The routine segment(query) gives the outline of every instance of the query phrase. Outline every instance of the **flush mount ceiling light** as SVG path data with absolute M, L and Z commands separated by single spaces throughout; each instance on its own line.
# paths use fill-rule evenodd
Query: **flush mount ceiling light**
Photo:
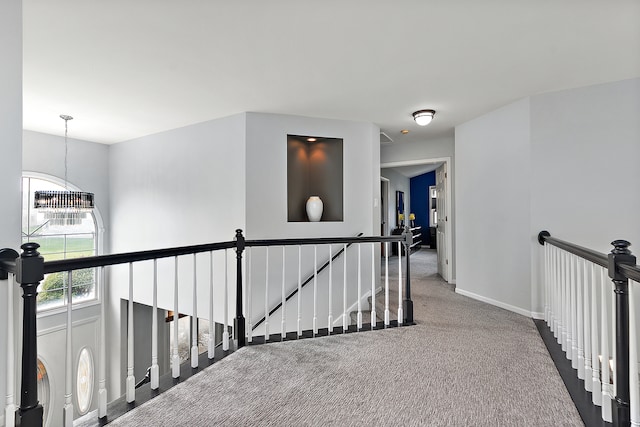
M 435 114 L 435 110 L 429 109 L 423 109 L 425 110 L 420 110 L 415 112 L 412 114 L 414 119 L 417 124 L 421 126 L 425 126 L 429 124 L 432 120 Z
M 311 137 L 307 138 L 307 141 L 310 142 L 316 142 L 317 140 L 317 139 L 313 137 Z
M 80 223 L 88 211 L 94 208 L 94 194 L 81 191 L 68 191 L 67 171 L 68 169 L 67 160 L 68 154 L 67 127 L 68 121 L 74 118 L 67 115 L 59 115 L 65 122 L 65 133 L 64 182 L 65 190 L 57 191 L 57 190 L 35 191 L 34 208 L 39 210 L 45 212 L 45 218 L 51 221 L 52 224 L 59 225 L 71 225 Z

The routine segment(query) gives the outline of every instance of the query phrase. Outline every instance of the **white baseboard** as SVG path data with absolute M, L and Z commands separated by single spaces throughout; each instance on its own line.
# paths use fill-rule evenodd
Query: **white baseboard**
M 454 284 L 454 285 L 456 284 L 456 280 L 454 279 L 450 280 L 447 282 L 450 284 Z
M 536 320 L 544 320 L 544 313 L 536 312 L 531 312 L 531 317 Z
M 457 287 L 456 288 L 455 292 L 461 295 L 493 305 L 522 315 L 528 317 L 533 317 L 533 313 L 531 311 L 502 302 L 489 298 L 461 289 Z

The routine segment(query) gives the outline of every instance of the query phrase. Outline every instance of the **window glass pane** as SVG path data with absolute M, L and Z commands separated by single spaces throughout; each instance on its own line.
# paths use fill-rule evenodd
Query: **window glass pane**
M 76 385 L 76 392 L 78 407 L 78 411 L 81 415 L 86 413 L 89 409 L 91 404 L 94 384 L 94 377 L 93 373 L 94 369 L 93 364 L 93 358 L 90 351 L 86 348 L 83 348 L 80 353 L 77 370 Z
M 41 211 L 33 208 L 35 191 L 42 190 L 64 190 L 64 186 L 39 178 L 23 177 L 23 186 L 22 242 L 37 242 L 40 246 L 39 251 L 46 261 L 75 258 L 96 255 L 97 242 L 95 220 L 91 212 L 72 216 Z M 38 303 L 39 310 L 61 306 L 65 304 L 67 288 L 67 276 L 65 272 L 46 275 L 39 288 Z M 72 281 L 72 294 L 74 302 L 96 299 L 95 285 L 96 279 L 96 272 L 90 269 L 73 272 Z

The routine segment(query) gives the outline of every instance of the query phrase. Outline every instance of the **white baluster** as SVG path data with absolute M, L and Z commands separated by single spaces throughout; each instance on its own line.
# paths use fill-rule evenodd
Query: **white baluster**
M 347 332 L 349 323 L 348 324 L 347 311 L 347 244 L 344 244 L 343 251 L 343 333 Z
M 264 302 L 265 322 L 264 320 L 265 330 L 265 334 L 264 336 L 265 342 L 268 341 L 270 336 L 269 331 L 269 308 L 268 304 L 269 288 L 269 246 L 266 246 L 265 265 L 265 285 Z
M 298 245 L 298 276 L 297 309 L 297 331 L 298 337 L 302 336 L 302 332 L 301 301 L 301 247 L 302 246 Z
M 135 399 L 135 387 L 134 364 L 134 333 L 133 300 L 133 264 L 129 262 L 129 290 L 128 313 L 128 338 L 127 342 L 128 356 L 127 368 L 126 389 L 126 401 L 131 404 Z
M 371 255 L 371 327 L 373 330 L 376 326 L 376 317 L 377 316 L 376 309 L 376 303 L 375 298 L 376 294 L 375 283 L 375 243 L 372 243 L 371 246 L 372 250 Z
M 591 337 L 592 333 L 591 308 L 591 298 L 590 296 L 592 283 L 592 279 L 590 275 L 590 263 L 585 260 L 583 263 L 583 278 L 584 282 L 583 291 L 583 309 L 584 339 L 584 368 L 585 390 L 591 392 L 593 388 L 592 373 L 592 350 Z
M 358 248 L 357 271 L 357 330 L 360 330 L 362 328 L 361 293 L 361 245 L 362 244 L 358 243 Z
M 574 316 L 575 312 L 574 297 L 575 292 L 574 288 L 574 284 L 572 280 L 572 263 L 573 255 L 567 252 L 567 269 L 566 273 L 567 287 L 567 340 L 566 348 L 567 346 L 566 358 L 572 361 L 572 367 L 573 369 L 574 351 L 575 347 L 574 342 L 574 331 L 575 323 Z
M 8 278 L 7 299 L 7 341 L 6 364 L 6 395 L 5 418 L 5 427 L 15 427 L 15 414 L 17 407 L 15 403 L 14 391 L 16 386 L 15 381 L 15 375 L 16 369 L 14 355 L 15 351 L 14 322 L 13 311 L 14 305 L 14 296 L 15 276 L 10 273 Z
M 73 359 L 72 347 L 72 271 L 67 271 L 67 290 L 66 301 L 67 299 L 66 336 L 65 365 L 65 402 L 63 410 L 63 426 L 68 427 L 73 426 L 72 380 L 72 357 Z
M 158 309 L 157 304 L 157 259 L 153 259 L 153 293 L 152 297 L 153 301 L 152 322 L 152 351 L 150 375 L 150 386 L 153 391 L 159 388 L 159 377 L 158 354 L 158 324 L 157 313 Z
M 194 252 L 193 257 L 193 295 L 192 306 L 191 327 L 192 331 L 191 336 L 192 342 L 190 358 L 191 360 L 191 368 L 198 368 L 198 328 L 197 305 L 197 264 L 196 255 Z
M 313 289 L 313 334 L 314 338 L 318 332 L 317 315 L 317 245 L 314 245 L 314 266 Z
M 248 321 L 247 334 L 247 340 L 250 344 L 252 341 L 252 331 L 253 327 L 252 320 L 252 262 L 252 249 L 249 247 L 246 248 L 247 266 L 247 279 L 246 284 L 247 306 L 247 317 Z
M 562 350 L 566 352 L 567 356 L 568 356 L 570 350 L 567 346 L 567 324 L 568 326 L 567 314 L 569 310 L 567 310 L 567 271 L 566 258 L 566 254 L 563 250 L 561 260 L 561 269 L 562 297 L 561 314 L 562 318 L 561 329 L 561 346 Z
M 592 279 L 591 286 L 591 320 L 592 372 L 592 402 L 598 406 L 602 406 L 602 387 L 600 377 L 599 351 L 600 349 L 600 328 L 601 324 L 600 319 L 601 314 L 600 311 L 601 298 L 600 285 L 600 277 L 598 272 L 598 268 L 595 264 L 591 264 L 591 275 Z
M 545 323 L 549 324 L 549 310 L 550 288 L 550 268 L 549 249 L 549 245 L 545 242 L 543 246 L 544 278 L 544 293 L 545 297 L 544 312 L 544 317 Z
M 555 332 L 555 312 L 556 290 L 556 268 L 557 270 L 556 261 L 556 251 L 554 246 L 548 244 L 549 248 L 549 266 L 550 264 L 549 273 L 549 319 L 547 323 L 551 332 Z
M 174 259 L 174 309 L 173 318 L 174 326 L 173 337 L 172 366 L 172 377 L 177 379 L 180 375 L 180 362 L 178 350 L 179 342 L 179 335 L 178 331 L 179 325 L 179 311 L 178 298 L 179 294 L 178 261 L 177 255 Z
M 630 395 L 630 417 L 632 426 L 640 426 L 640 381 L 638 369 L 638 365 L 640 361 L 638 357 L 638 338 L 637 334 L 640 332 L 637 328 L 637 307 L 635 303 L 635 297 L 637 290 L 638 283 L 630 280 L 629 285 L 629 292 L 628 296 L 629 300 L 629 345 L 630 351 L 629 355 Z
M 388 256 L 389 248 L 389 242 L 385 242 L 385 302 L 384 321 L 385 327 L 389 326 L 390 322 L 389 297 L 389 254 Z
M 398 291 L 399 289 L 398 296 L 398 325 L 401 325 L 403 322 L 402 294 L 402 246 L 401 242 L 398 242 Z
M 286 274 L 285 263 L 285 259 L 286 255 L 285 246 L 282 246 L 282 275 L 281 298 L 281 338 L 283 341 L 286 337 L 286 299 L 285 282 Z
M 215 272 L 213 251 L 209 251 L 209 262 L 210 260 L 209 269 L 209 328 L 208 351 L 208 359 L 215 359 L 215 345 L 216 333 L 214 313 L 214 274 Z M 251 342 L 251 323 L 249 323 L 249 337 L 248 341 Z M 251 317 L 250 312 L 248 317 L 250 322 Z M 250 309 L 250 303 L 249 305 L 249 311 Z
M 559 313 L 558 306 L 560 298 L 559 296 L 560 288 L 560 283 L 558 279 L 559 269 L 560 271 L 559 260 L 559 250 L 555 247 L 553 247 L 553 286 L 552 295 L 553 299 L 552 306 L 552 319 L 551 324 L 553 333 L 557 340 L 558 336 L 558 329 L 559 321 L 558 323 Z
M 225 249 L 224 254 L 224 282 L 224 293 L 223 304 L 224 302 L 223 310 L 224 322 L 223 341 L 222 346 L 224 351 L 229 351 L 229 336 L 228 313 L 228 307 L 229 303 L 228 298 L 228 249 Z
M 576 297 L 577 323 L 577 352 L 578 374 L 578 378 L 584 380 L 585 376 L 584 338 L 584 305 L 583 291 L 586 285 L 586 279 L 583 274 L 581 259 L 576 258 L 576 271 L 577 293 Z
M 578 369 L 580 360 L 579 353 L 578 336 L 580 332 L 580 326 L 578 323 L 578 302 L 580 299 L 581 294 L 578 293 L 579 284 L 578 282 L 577 269 L 578 257 L 572 255 L 571 260 L 572 298 L 571 302 L 572 312 L 572 369 Z
M 601 324 L 602 322 L 601 331 L 602 336 L 601 345 L 601 366 L 602 388 L 602 419 L 608 422 L 612 422 L 612 412 L 611 401 L 613 397 L 613 389 L 611 385 L 610 368 L 609 364 L 610 356 L 610 318 L 610 303 L 611 283 L 608 279 L 604 268 L 600 268 L 602 301 L 601 304 L 602 309 Z
M 333 276 L 332 263 L 332 246 L 333 245 L 329 244 L 329 280 L 328 303 L 328 333 L 329 335 L 333 333 L 333 320 L 332 307 L 333 303 L 332 288 L 333 288 L 332 281 Z

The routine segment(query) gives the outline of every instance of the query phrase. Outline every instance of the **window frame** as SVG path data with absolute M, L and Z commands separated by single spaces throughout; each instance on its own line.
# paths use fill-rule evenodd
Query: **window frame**
M 24 205 L 25 192 L 31 193 L 31 187 L 24 188 L 25 179 L 31 180 L 36 179 L 50 182 L 61 187 L 65 186 L 65 182 L 57 177 L 47 174 L 30 171 L 23 171 L 21 179 L 21 210 L 23 219 L 25 213 L 22 209 Z M 104 279 L 99 268 L 94 269 L 95 297 L 87 300 L 73 302 L 72 306 L 72 310 L 78 309 L 101 304 L 103 296 L 103 285 Z M 97 207 L 89 213 L 93 221 L 94 229 L 93 233 L 94 237 L 93 248 L 95 255 L 100 255 L 103 251 L 103 240 L 104 230 L 102 217 Z M 61 304 L 50 307 L 40 307 L 37 304 L 37 317 L 54 315 L 66 312 L 67 308 L 67 302 L 65 297 Z M 66 185 L 69 190 L 74 191 L 80 191 L 82 190 L 68 181 Z M 22 229 L 29 224 L 23 224 L 21 218 L 21 241 L 24 237 Z M 29 213 L 33 208 L 29 203 L 29 211 L 26 215 L 28 219 Z M 31 194 L 29 194 L 29 201 L 31 198 Z

